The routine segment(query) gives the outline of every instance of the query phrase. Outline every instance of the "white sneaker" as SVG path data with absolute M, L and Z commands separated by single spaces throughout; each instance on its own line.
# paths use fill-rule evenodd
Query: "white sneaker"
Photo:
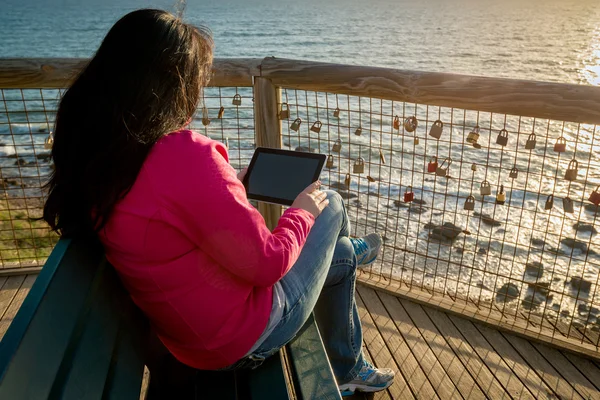
M 349 382 L 339 385 L 339 389 L 342 396 L 348 396 L 353 395 L 356 390 L 363 392 L 375 392 L 384 390 L 392 385 L 395 373 L 392 369 L 386 368 L 378 369 L 368 362 L 366 361 L 355 379 Z
M 382 244 L 381 236 L 377 233 L 371 233 L 361 238 L 350 238 L 357 258 L 358 265 L 362 266 L 366 266 L 372 264 L 376 259 L 380 248 Z

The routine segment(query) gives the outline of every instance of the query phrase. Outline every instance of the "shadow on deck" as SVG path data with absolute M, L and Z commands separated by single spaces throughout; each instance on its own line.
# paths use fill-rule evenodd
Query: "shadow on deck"
M 378 367 L 390 367 L 397 371 L 396 382 L 386 391 L 371 395 L 355 395 L 350 399 L 483 399 L 600 399 L 600 363 L 581 357 L 504 332 L 400 298 L 358 284 L 357 291 L 357 300 L 363 325 L 365 351 L 368 358 Z M 32 285 L 37 275 L 0 277 L 0 338 L 4 335 Z

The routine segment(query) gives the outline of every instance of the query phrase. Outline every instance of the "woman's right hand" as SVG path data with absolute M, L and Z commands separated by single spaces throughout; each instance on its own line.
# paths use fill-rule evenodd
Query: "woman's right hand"
M 291 207 L 294 208 L 299 208 L 308 211 L 316 218 L 319 216 L 322 211 L 329 203 L 326 192 L 319 190 L 322 182 L 318 181 L 311 184 L 296 197 Z

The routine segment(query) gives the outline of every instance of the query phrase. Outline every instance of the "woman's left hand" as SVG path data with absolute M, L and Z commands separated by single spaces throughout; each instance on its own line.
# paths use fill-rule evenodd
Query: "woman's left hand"
M 237 173 L 237 177 L 240 182 L 242 182 L 247 172 L 248 168 L 249 167 L 244 167 L 242 170 Z

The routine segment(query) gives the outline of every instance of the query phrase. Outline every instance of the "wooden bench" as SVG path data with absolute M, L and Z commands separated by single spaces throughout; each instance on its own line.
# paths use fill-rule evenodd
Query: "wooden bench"
M 341 399 L 315 322 L 312 316 L 292 343 L 257 369 L 231 372 L 197 371 L 178 362 L 158 345 L 159 341 L 152 334 L 147 320 L 134 304 L 122 286 L 113 268 L 106 260 L 100 245 L 89 241 L 61 239 L 56 246 L 0 344 L 0 399 L 139 399 L 145 364 L 150 369 L 150 382 L 147 394 L 147 399 L 291 399 Z

